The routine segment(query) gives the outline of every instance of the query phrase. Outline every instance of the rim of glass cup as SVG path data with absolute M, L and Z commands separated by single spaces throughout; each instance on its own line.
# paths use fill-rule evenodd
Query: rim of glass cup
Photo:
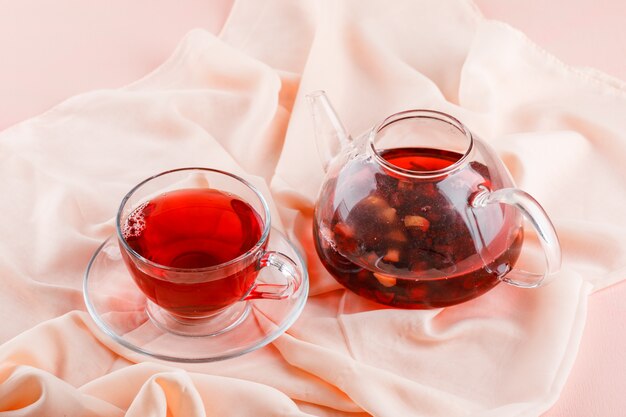
M 369 137 L 370 150 L 378 163 L 393 172 L 400 175 L 416 178 L 430 178 L 448 174 L 462 166 L 468 158 L 474 147 L 474 139 L 472 133 L 464 124 L 454 117 L 446 113 L 434 110 L 420 109 L 413 109 L 396 113 L 386 118 L 371 130 Z M 424 170 L 422 171 L 407 169 L 397 166 L 388 161 L 378 152 L 378 148 L 375 145 L 375 138 L 382 130 L 394 123 L 404 120 L 415 118 L 422 118 L 436 120 L 446 123 L 454 127 L 467 138 L 468 144 L 461 157 L 451 165 L 437 170 Z
M 186 167 L 173 169 L 162 172 L 147 178 L 136 185 L 125 195 L 120 204 L 116 217 L 116 233 L 125 250 L 130 253 L 133 257 L 150 266 L 167 271 L 183 273 L 191 273 L 215 271 L 237 263 L 255 254 L 264 245 L 268 238 L 271 227 L 271 216 L 268 204 L 263 196 L 254 185 L 242 178 L 234 174 L 217 169 L 201 167 Z M 207 267 L 197 268 L 178 268 L 165 265 L 154 262 L 144 257 L 129 246 L 121 231 L 121 222 L 122 212 L 126 204 L 133 194 L 143 186 L 155 179 L 169 174 L 184 171 L 202 171 L 215 173 L 228 176 L 240 182 L 252 190 L 259 199 L 262 205 L 265 216 L 262 235 L 254 246 L 244 253 L 235 258 L 223 263 Z

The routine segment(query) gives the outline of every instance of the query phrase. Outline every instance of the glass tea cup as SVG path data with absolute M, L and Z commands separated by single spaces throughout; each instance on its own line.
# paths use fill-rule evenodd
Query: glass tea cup
M 303 279 L 297 266 L 287 255 L 267 249 L 271 227 L 271 217 L 267 203 L 261 193 L 247 181 L 227 172 L 205 168 L 181 168 L 160 173 L 136 185 L 122 200 L 116 219 L 117 236 L 123 260 L 135 283 L 148 300 L 146 308 L 149 318 L 160 328 L 173 333 L 192 336 L 203 336 L 223 333 L 240 323 L 249 311 L 247 300 L 262 299 L 280 300 L 293 296 Z M 265 266 L 277 269 L 284 282 L 260 282 L 259 273 Z

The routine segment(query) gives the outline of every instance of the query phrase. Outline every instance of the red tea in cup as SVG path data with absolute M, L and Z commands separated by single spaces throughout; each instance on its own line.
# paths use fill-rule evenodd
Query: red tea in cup
M 147 308 L 149 317 L 161 327 L 173 332 L 193 336 L 220 333 L 237 325 L 248 310 L 244 301 L 258 298 L 283 299 L 292 296 L 299 286 L 302 278 L 296 264 L 282 253 L 267 250 L 271 225 L 269 208 L 261 193 L 248 182 L 232 174 L 206 168 L 183 168 L 162 173 L 143 181 L 129 192 L 122 201 L 117 218 L 117 228 L 122 257 L 135 283 L 148 299 Z M 259 272 L 267 266 L 275 267 L 282 282 L 259 280 Z
M 251 249 L 261 238 L 263 226 L 260 216 L 250 205 L 236 196 L 222 191 L 209 188 L 176 190 L 156 197 L 137 207 L 127 218 L 122 232 L 125 240 L 134 251 L 151 262 L 172 268 L 197 269 L 212 267 L 234 260 Z M 204 315 L 209 311 L 218 310 L 243 298 L 252 287 L 256 276 L 256 269 L 253 263 L 245 268 L 215 279 L 196 282 L 192 274 L 176 282 L 160 279 L 131 265 L 134 279 L 143 292 L 154 302 L 174 314 L 187 316 Z

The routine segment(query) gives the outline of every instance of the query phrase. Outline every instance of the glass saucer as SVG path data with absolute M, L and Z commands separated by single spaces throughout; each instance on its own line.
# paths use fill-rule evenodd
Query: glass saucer
M 225 331 L 205 336 L 191 336 L 164 330 L 158 320 L 154 320 L 154 307 L 137 287 L 128 272 L 122 259 L 116 236 L 111 236 L 96 250 L 87 268 L 83 282 L 84 299 L 89 313 L 99 328 L 118 343 L 126 348 L 159 360 L 190 363 L 209 362 L 236 357 L 263 347 L 285 332 L 299 316 L 306 302 L 309 288 L 308 275 L 305 263 L 298 251 L 280 231 L 272 229 L 267 250 L 280 251 L 292 259 L 300 270 L 303 282 L 292 297 L 279 300 L 257 299 L 236 303 L 233 308 L 244 312 L 237 321 Z M 281 282 L 280 273 L 271 268 L 264 268 L 256 279 L 261 282 Z

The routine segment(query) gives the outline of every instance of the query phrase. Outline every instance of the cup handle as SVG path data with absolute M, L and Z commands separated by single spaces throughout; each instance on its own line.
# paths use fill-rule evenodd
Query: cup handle
M 271 251 L 266 251 L 259 260 L 259 270 L 269 266 L 275 268 L 284 276 L 286 283 L 282 284 L 255 283 L 254 287 L 245 299 L 272 299 L 277 300 L 291 297 L 299 288 L 302 282 L 302 276 L 296 263 L 289 257 L 279 252 Z
M 492 191 L 482 184 L 471 200 L 471 206 L 475 208 L 483 207 L 494 203 L 510 205 L 518 209 L 534 228 L 542 247 L 545 257 L 545 269 L 543 273 L 532 272 L 516 269 L 511 269 L 500 279 L 515 286 L 526 288 L 534 288 L 546 283 L 561 268 L 561 248 L 556 231 L 546 212 L 538 202 L 529 194 L 519 189 L 513 188 L 505 188 Z

